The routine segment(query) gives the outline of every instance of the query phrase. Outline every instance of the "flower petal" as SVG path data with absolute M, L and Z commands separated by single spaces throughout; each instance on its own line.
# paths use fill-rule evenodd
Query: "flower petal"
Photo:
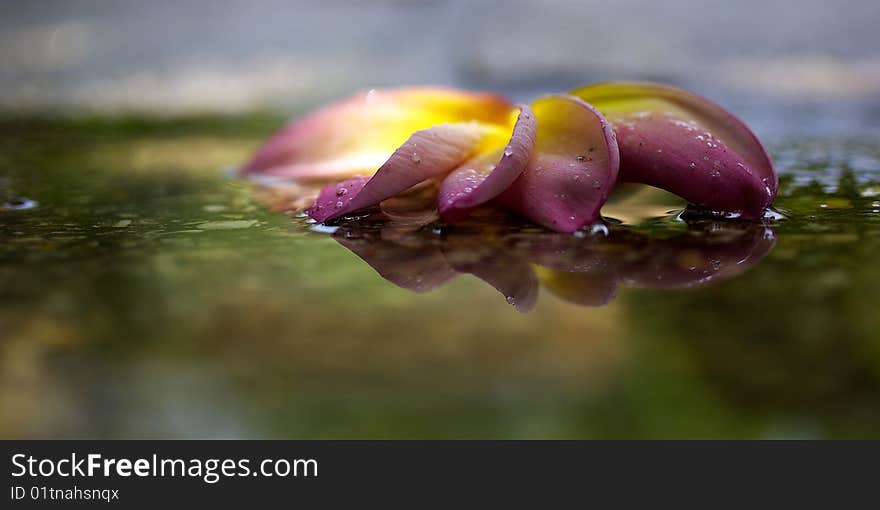
M 487 93 L 477 93 L 445 88 L 402 88 L 361 93 L 321 108 L 290 124 L 270 138 L 257 152 L 242 172 L 274 175 L 289 178 L 319 180 L 339 180 L 359 174 L 372 175 L 413 132 L 440 124 L 474 121 L 490 124 L 507 124 L 512 106 L 503 96 Z
M 595 221 L 617 178 L 619 162 L 617 145 L 610 125 L 598 111 L 579 99 L 570 96 L 552 95 L 540 98 L 532 104 L 538 125 L 535 147 L 524 172 L 499 198 L 504 205 L 535 222 L 557 231 L 570 233 L 589 223 Z
M 416 186 L 407 193 L 384 200 L 379 204 L 381 212 L 389 219 L 389 224 L 403 231 L 407 229 L 416 230 L 439 219 L 436 208 L 437 184 L 430 180 L 425 182 L 426 186 Z
M 312 205 L 307 211 L 310 217 L 322 223 L 325 218 L 331 217 L 334 213 L 343 209 L 349 201 L 351 196 L 353 196 L 360 192 L 369 180 L 367 177 L 359 176 L 355 176 L 344 181 L 330 185 L 322 189 Z
M 475 156 L 451 172 L 442 182 L 437 198 L 438 208 L 441 218 L 448 222 L 461 221 L 476 207 L 495 198 L 512 184 L 524 170 L 534 147 L 537 129 L 537 123 L 532 109 L 525 105 L 516 105 L 520 110 L 507 146 L 501 147 L 494 147 Z
M 698 95 L 678 88 L 648 83 L 610 82 L 578 88 L 570 93 L 597 107 L 614 126 L 620 151 L 620 180 L 648 184 L 670 191 L 693 203 L 714 210 L 739 213 L 746 218 L 760 217 L 764 209 L 772 203 L 778 187 L 778 179 L 768 154 L 758 139 L 741 120 L 711 101 Z
M 360 180 L 350 179 L 347 183 L 357 182 L 357 188 L 338 196 L 336 202 L 332 201 L 333 195 L 339 193 L 338 185 L 328 186 L 321 194 L 313 207 L 309 209 L 309 216 L 320 223 L 376 204 L 430 178 L 448 173 L 477 150 L 483 141 L 492 131 L 490 127 L 474 122 L 469 123 L 443 124 L 414 133 L 379 169 L 372 178 L 362 184 Z M 327 207 L 329 197 L 332 207 Z

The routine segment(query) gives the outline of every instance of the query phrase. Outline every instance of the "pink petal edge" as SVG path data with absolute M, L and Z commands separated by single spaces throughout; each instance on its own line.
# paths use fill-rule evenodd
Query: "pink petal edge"
M 330 185 L 322 191 L 318 199 L 308 212 L 309 216 L 320 223 L 379 203 L 383 200 L 392 197 L 429 178 L 448 173 L 474 152 L 485 134 L 485 128 L 475 123 L 443 124 L 414 133 L 379 169 L 366 183 L 354 178 L 344 182 L 351 186 L 344 194 L 339 194 L 339 184 Z
M 537 134 L 537 124 L 534 113 L 528 105 L 518 104 L 520 111 L 507 146 L 492 152 L 478 155 L 452 171 L 442 182 L 437 196 L 438 210 L 441 218 L 448 222 L 456 222 L 465 219 L 473 209 L 493 199 L 509 187 L 525 169 L 534 147 Z
M 619 164 L 619 156 L 616 138 L 610 124 L 594 107 L 575 97 L 563 95 L 550 95 L 538 99 L 532 105 L 537 117 L 538 129 L 536 145 L 525 171 L 498 199 L 503 205 L 539 224 L 558 232 L 571 233 L 596 220 L 617 179 Z

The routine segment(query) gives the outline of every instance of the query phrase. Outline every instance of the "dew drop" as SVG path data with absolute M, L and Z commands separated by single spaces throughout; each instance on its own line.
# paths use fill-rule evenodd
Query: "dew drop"
M 777 221 L 785 219 L 785 215 L 777 210 L 769 206 L 764 212 L 762 217 L 766 220 Z
M 609 232 L 608 228 L 604 223 L 598 222 L 590 226 L 590 234 L 595 235 L 608 236 Z

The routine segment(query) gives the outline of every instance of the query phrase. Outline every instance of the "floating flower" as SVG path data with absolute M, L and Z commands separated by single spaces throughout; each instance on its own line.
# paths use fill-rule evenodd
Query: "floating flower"
M 300 183 L 302 191 L 315 189 L 315 184 L 325 183 L 307 212 L 315 221 L 324 222 L 356 213 L 417 191 L 422 197 L 428 189 L 430 209 L 446 222 L 457 223 L 482 206 L 496 205 L 558 232 L 570 233 L 594 223 L 617 180 L 652 185 L 672 192 L 701 207 L 752 219 L 759 218 L 775 197 L 778 181 L 768 154 L 751 131 L 733 115 L 708 100 L 684 90 L 654 84 L 608 83 L 577 88 L 568 95 L 551 95 L 538 98 L 530 105 L 515 105 L 500 95 L 439 88 L 398 89 L 360 94 L 317 110 L 274 135 L 243 169 L 245 174 L 272 176 Z M 430 221 L 435 215 L 413 215 Z

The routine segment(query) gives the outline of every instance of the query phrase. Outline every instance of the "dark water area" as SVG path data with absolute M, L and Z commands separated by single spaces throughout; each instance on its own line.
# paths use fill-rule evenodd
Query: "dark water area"
M 0 126 L 0 437 L 570 438 L 847 438 L 880 436 L 880 263 L 880 145 L 874 135 L 777 135 L 766 140 L 781 176 L 776 217 L 753 223 L 702 215 L 668 194 L 640 186 L 621 189 L 603 211 L 605 223 L 568 237 L 487 213 L 464 224 L 414 227 L 403 214 L 390 222 L 377 215 L 324 228 L 266 205 L 265 191 L 222 170 L 240 163 L 282 120 L 270 115 L 152 119 L 129 118 L 7 119 Z

